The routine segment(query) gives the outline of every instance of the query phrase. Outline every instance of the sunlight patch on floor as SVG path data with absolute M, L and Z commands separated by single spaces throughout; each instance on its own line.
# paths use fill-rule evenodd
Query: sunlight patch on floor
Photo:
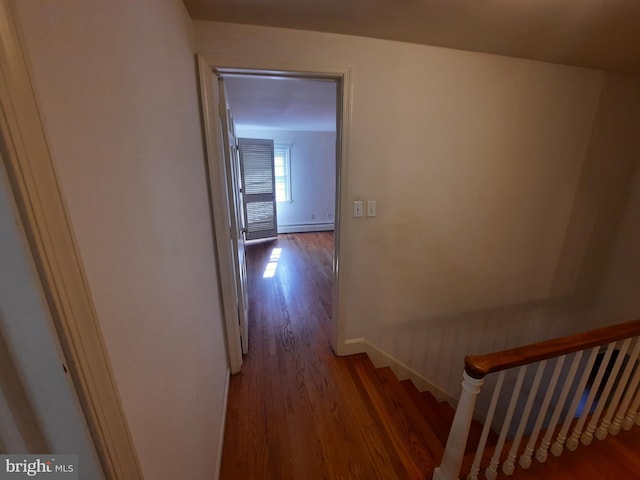
M 263 278 L 271 278 L 275 275 L 279 259 L 280 259 L 282 248 L 273 248 L 269 261 L 264 271 Z

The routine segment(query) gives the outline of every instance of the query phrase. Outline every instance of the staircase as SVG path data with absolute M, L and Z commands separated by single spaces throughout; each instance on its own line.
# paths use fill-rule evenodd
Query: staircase
M 389 448 L 396 452 L 397 462 L 394 468 L 398 473 L 398 479 L 423 480 L 431 479 L 435 468 L 441 461 L 455 412 L 447 402 L 439 401 L 429 391 L 419 392 L 411 380 L 399 381 L 390 368 L 376 368 L 365 353 L 346 357 L 352 377 L 372 416 L 385 431 Z M 595 440 L 591 446 L 566 453 L 558 458 L 551 455 L 545 464 L 534 463 L 529 470 L 517 469 L 510 477 L 499 471 L 498 479 L 528 480 L 541 478 L 559 480 L 579 479 L 583 480 L 622 479 L 627 480 L 640 479 L 640 434 L 635 430 L 623 432 L 602 442 Z M 482 425 L 473 419 L 469 433 L 469 439 L 466 446 L 461 479 L 465 478 L 471 465 L 482 430 Z M 488 464 L 499 436 L 490 430 L 482 464 L 483 469 Z
M 455 411 L 448 403 L 439 401 L 429 391 L 419 392 L 411 380 L 399 381 L 390 368 L 376 368 L 365 353 L 348 357 L 349 367 L 354 380 L 372 415 L 385 430 L 390 448 L 397 452 L 400 462 L 395 469 L 402 473 L 398 478 L 415 480 L 430 479 L 434 469 L 439 463 L 442 457 Z M 470 436 L 467 446 L 467 452 L 473 454 L 482 430 L 482 425 L 474 420 L 470 432 Z M 490 437 L 490 444 L 495 444 L 497 436 L 493 431 Z

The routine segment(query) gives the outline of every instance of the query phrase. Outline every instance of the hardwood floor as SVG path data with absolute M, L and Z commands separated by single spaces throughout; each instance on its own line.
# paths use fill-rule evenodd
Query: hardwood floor
M 331 232 L 281 235 L 276 241 L 248 246 L 247 252 L 250 306 L 249 354 L 245 357 L 242 371 L 231 378 L 223 453 L 221 478 L 225 480 L 246 479 L 293 480 L 332 479 L 392 479 L 425 478 L 433 466 L 421 464 L 422 472 L 405 460 L 406 452 L 397 450 L 365 397 L 367 393 L 354 377 L 353 358 L 335 358 L 330 345 L 330 321 L 332 301 L 332 272 L 333 236 Z M 281 249 L 275 274 L 269 278 L 262 278 L 275 249 Z
M 310 233 L 282 235 L 275 241 L 250 246 L 247 250 L 250 305 L 250 347 L 241 373 L 231 377 L 221 472 L 222 480 L 248 479 L 253 480 L 375 480 L 428 480 L 440 459 L 454 410 L 425 392 L 419 394 L 413 385 L 401 384 L 389 369 L 375 369 L 365 354 L 339 358 L 333 355 L 330 345 L 330 327 L 332 284 L 332 233 Z M 499 473 L 498 478 L 572 480 L 596 480 L 640 479 L 640 430 L 634 430 L 579 449 L 556 458 L 551 455 L 544 465 L 534 461 L 530 471 L 517 468 L 512 478 Z

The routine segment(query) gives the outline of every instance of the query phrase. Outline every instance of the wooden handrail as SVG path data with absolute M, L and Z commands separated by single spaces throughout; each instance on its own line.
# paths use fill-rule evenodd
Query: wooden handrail
M 515 367 L 538 362 L 544 360 L 629 338 L 640 335 L 640 319 L 629 322 L 615 325 L 528 345 L 483 355 L 471 355 L 465 357 L 465 370 L 471 377 L 480 379 L 491 373 L 497 372 Z

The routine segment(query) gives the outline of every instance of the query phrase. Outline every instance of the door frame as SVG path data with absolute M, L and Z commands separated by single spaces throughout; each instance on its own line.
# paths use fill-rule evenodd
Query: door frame
M 213 220 L 214 234 L 218 251 L 218 274 L 223 298 L 227 346 L 231 374 L 240 371 L 242 360 L 237 316 L 234 312 L 236 302 L 231 287 L 235 281 L 232 268 L 232 256 L 226 236 L 229 231 L 229 195 L 227 191 L 223 152 L 219 131 L 219 120 L 213 116 L 218 111 L 213 92 L 214 80 L 218 74 L 246 74 L 315 79 L 329 79 L 337 81 L 336 124 L 336 191 L 334 221 L 333 287 L 331 334 L 331 346 L 336 355 L 344 355 L 345 324 L 344 302 L 339 302 L 345 295 L 344 288 L 345 266 L 341 259 L 344 248 L 341 232 L 341 218 L 348 218 L 349 213 L 345 193 L 347 181 L 352 88 L 350 68 L 341 66 L 325 66 L 292 64 L 273 59 L 255 58 L 231 58 L 204 52 L 196 55 L 198 65 L 208 176 L 208 182 Z
M 55 172 L 22 44 L 22 37 L 16 21 L 11 0 L 0 0 L 0 145 L 2 160 L 18 217 L 24 233 L 65 360 L 64 367 L 70 376 L 106 478 L 142 479 L 142 473 L 117 389 L 81 259 Z

